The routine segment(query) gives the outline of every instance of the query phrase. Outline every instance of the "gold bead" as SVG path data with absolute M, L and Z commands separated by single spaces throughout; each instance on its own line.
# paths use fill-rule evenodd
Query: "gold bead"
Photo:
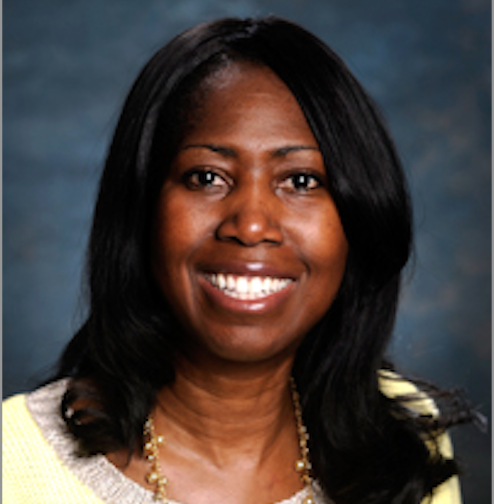
M 148 483 L 153 484 L 157 482 L 159 478 L 159 476 L 155 471 L 151 471 L 146 477 L 146 479 Z
M 311 494 L 303 499 L 303 504 L 315 504 L 314 500 Z
M 156 439 L 157 443 L 159 444 L 163 444 L 165 440 L 164 441 L 164 436 L 162 435 L 158 435 Z
M 306 464 L 304 460 L 300 459 L 296 461 L 295 465 L 297 472 L 301 472 L 305 470 L 306 466 Z

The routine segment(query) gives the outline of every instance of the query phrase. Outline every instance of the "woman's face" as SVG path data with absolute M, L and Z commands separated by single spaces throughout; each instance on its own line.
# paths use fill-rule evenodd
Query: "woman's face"
M 229 361 L 246 362 L 262 361 L 282 355 L 293 356 L 303 337 L 328 310 L 338 290 L 344 273 L 348 246 L 336 207 L 327 189 L 325 164 L 317 143 L 296 100 L 283 82 L 270 69 L 246 64 L 234 64 L 209 77 L 200 107 L 193 113 L 193 121 L 172 162 L 160 194 L 157 210 L 152 258 L 153 271 L 164 295 L 184 330 L 183 338 L 187 352 L 205 352 Z

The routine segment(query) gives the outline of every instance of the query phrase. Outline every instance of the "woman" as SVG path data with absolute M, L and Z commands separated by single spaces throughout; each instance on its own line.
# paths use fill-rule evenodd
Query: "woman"
M 442 395 L 430 388 L 428 396 L 393 372 L 384 355 L 393 327 L 401 274 L 411 251 L 411 210 L 404 178 L 394 147 L 372 102 L 338 57 L 319 40 L 294 24 L 274 18 L 254 20 L 225 19 L 195 27 L 175 38 L 152 58 L 140 74 L 127 99 L 108 154 L 95 211 L 88 258 L 90 309 L 86 322 L 70 342 L 61 359 L 58 374 L 50 384 L 27 396 L 13 398 L 5 407 L 5 476 L 7 502 L 41 502 L 130 503 L 174 500 L 186 504 L 218 502 L 271 503 L 416 503 L 432 494 L 434 504 L 459 501 L 456 466 L 444 433 L 446 427 L 470 419 L 469 412 L 439 413 L 430 397 Z M 24 463 L 36 470 L 18 473 Z

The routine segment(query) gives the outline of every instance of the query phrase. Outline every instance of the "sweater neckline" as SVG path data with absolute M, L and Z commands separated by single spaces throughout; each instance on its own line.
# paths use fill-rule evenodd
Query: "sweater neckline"
M 62 379 L 38 389 L 26 395 L 26 405 L 33 419 L 40 429 L 45 441 L 55 452 L 63 465 L 67 467 L 71 473 L 98 496 L 104 503 L 133 504 L 156 504 L 153 492 L 145 488 L 124 474 L 102 454 L 89 457 L 80 457 L 75 454 L 76 442 L 68 432 L 60 413 L 61 399 L 67 388 L 68 379 Z M 289 497 L 274 504 L 300 504 L 306 496 L 308 488 L 304 488 Z M 320 489 L 316 483 L 312 486 L 317 504 L 325 501 L 321 498 Z M 182 504 L 180 503 L 169 499 L 169 504 Z

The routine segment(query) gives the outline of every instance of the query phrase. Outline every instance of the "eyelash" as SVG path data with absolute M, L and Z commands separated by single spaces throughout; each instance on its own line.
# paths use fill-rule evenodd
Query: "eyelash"
M 292 181 L 292 186 L 291 190 L 295 192 L 308 192 L 316 189 L 322 186 L 323 184 L 320 178 L 314 174 L 303 172 L 298 172 L 292 174 L 283 180 L 282 185 L 283 187 L 287 181 Z M 306 183 L 301 185 L 302 180 Z M 311 183 L 313 185 L 310 187 Z
M 223 177 L 211 170 L 203 169 L 197 169 L 185 173 L 183 178 L 185 183 L 187 187 L 194 190 L 199 189 L 205 187 L 216 187 L 223 186 L 224 184 L 228 185 L 228 184 Z M 223 181 L 221 184 L 214 184 L 212 183 L 215 179 L 219 179 Z
M 184 174 L 183 179 L 185 184 L 189 189 L 196 190 L 203 188 L 223 187 L 231 185 L 225 178 L 211 170 L 205 169 L 194 169 Z M 324 185 L 320 177 L 311 173 L 300 171 L 291 174 L 282 180 L 280 187 L 294 192 L 299 192 L 306 193 L 316 189 Z M 213 182 L 218 179 L 222 181 L 220 184 Z M 291 187 L 288 186 L 289 181 L 291 181 Z

